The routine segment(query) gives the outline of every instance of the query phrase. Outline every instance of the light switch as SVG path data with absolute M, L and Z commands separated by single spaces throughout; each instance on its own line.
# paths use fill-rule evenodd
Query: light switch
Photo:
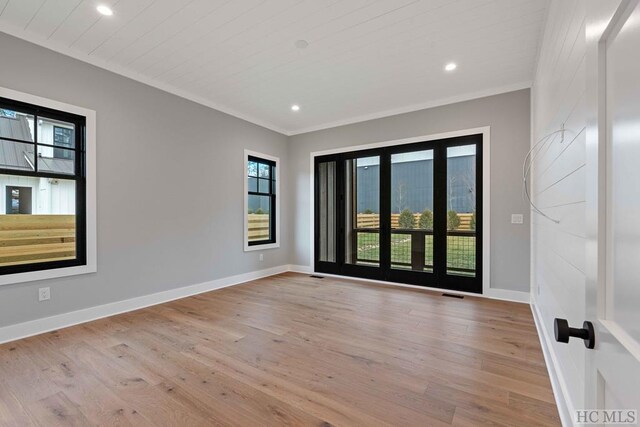
M 523 214 L 512 214 L 511 217 L 511 223 L 514 224 L 523 224 L 524 220 L 523 219 Z

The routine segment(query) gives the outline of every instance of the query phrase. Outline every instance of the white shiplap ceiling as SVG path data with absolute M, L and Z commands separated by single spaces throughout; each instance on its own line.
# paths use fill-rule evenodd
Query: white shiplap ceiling
M 103 0 L 0 0 L 0 31 L 19 37 L 287 134 L 292 134 L 430 106 L 529 86 L 533 76 L 537 53 L 548 4 L 547 0 Z M 95 9 L 100 3 L 110 6 L 115 14 L 110 17 L 101 16 Z M 458 69 L 449 74 L 442 69 L 447 62 L 457 62 Z M 305 49 L 297 49 L 296 40 L 306 40 L 310 45 Z M 302 106 L 299 112 L 291 112 L 292 103 Z

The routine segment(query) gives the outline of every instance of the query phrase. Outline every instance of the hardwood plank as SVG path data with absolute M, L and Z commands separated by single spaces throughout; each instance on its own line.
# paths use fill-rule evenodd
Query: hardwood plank
M 40 335 L 0 346 L 0 425 L 215 425 L 383 425 L 476 426 L 481 425 L 554 426 L 560 424 L 531 313 L 527 305 L 472 297 L 449 299 L 436 292 L 366 284 L 349 279 L 315 279 L 299 274 L 288 273 Z

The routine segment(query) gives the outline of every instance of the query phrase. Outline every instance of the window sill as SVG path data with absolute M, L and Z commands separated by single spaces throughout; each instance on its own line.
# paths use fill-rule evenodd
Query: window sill
M 250 246 L 245 244 L 244 251 L 247 252 L 262 250 L 279 248 L 281 244 L 277 243 L 273 243 L 269 244 L 255 245 Z
M 55 269 L 9 274 L 5 276 L 0 276 L 0 286 L 16 284 L 33 281 L 51 279 L 70 276 L 93 273 L 97 272 L 96 266 L 86 265 L 81 266 L 65 267 Z

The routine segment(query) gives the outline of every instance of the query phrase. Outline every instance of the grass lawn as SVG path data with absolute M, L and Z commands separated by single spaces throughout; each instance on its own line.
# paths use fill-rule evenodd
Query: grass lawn
M 476 261 L 475 256 L 475 236 L 447 236 L 447 268 L 474 269 Z M 410 268 L 411 260 L 411 236 L 399 234 L 392 234 L 391 238 L 391 254 L 392 264 L 398 268 Z M 379 260 L 379 235 L 375 233 L 358 233 L 358 258 L 362 260 Z M 431 271 L 433 262 L 433 236 L 425 236 L 425 271 Z M 406 267 L 400 264 L 408 264 Z

